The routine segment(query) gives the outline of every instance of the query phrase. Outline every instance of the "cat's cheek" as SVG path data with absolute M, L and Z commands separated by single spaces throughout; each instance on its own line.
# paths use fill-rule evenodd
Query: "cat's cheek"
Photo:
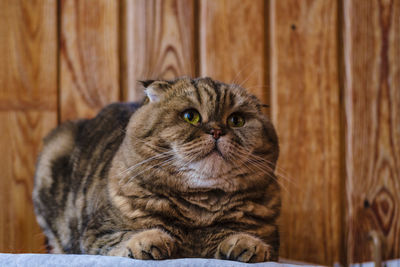
M 182 126 L 176 125 L 173 126 L 166 124 L 167 125 L 166 127 L 164 126 L 158 137 L 163 140 L 164 140 L 169 143 L 178 143 L 174 140 L 180 139 L 185 133 L 186 132 Z

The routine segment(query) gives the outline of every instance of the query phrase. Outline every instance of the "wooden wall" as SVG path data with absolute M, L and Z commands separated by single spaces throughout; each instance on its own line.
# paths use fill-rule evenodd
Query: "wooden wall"
M 347 178 L 346 182 L 348 206 L 346 210 L 348 229 L 348 258 L 350 262 L 366 260 L 370 258 L 369 247 L 361 244 L 368 243 L 365 233 L 371 229 L 377 229 L 384 239 L 384 258 L 400 258 L 400 1 L 362 1 L 352 0 L 344 2 L 344 21 L 343 25 L 344 51 L 344 97 L 346 125 L 345 135 L 346 147 L 345 157 Z
M 102 107 L 110 102 L 140 100 L 143 94 L 135 81 L 148 78 L 172 78 L 178 76 L 209 76 L 223 81 L 241 84 L 271 107 L 266 111 L 276 126 L 280 138 L 281 154 L 277 171 L 282 184 L 283 206 L 281 219 L 282 257 L 324 264 L 339 262 L 343 264 L 371 260 L 371 245 L 367 238 L 370 230 L 375 229 L 381 234 L 385 246 L 384 259 L 400 258 L 400 0 L 287 0 L 283 1 L 273 0 L 75 0 L 0 0 L 0 124 L 0 169 L 3 175 L 0 179 L 0 252 L 43 252 L 43 238 L 33 215 L 31 196 L 35 160 L 41 145 L 41 139 L 51 128 L 68 119 L 93 116 Z
M 301 1 L 293 0 L 287 1 L 273 0 L 270 7 L 271 51 L 270 57 L 272 108 L 272 117 L 277 129 L 281 147 L 278 173 L 282 171 L 281 180 L 285 189 L 283 194 L 282 229 L 282 255 L 320 263 L 331 263 L 340 261 L 342 227 L 340 219 L 341 205 L 341 196 L 340 149 L 340 108 L 338 71 L 338 45 L 337 41 L 338 23 L 338 6 L 336 1 Z
M 0 123 L 0 191 L 0 251 L 14 252 L 41 251 L 43 244 L 41 232 L 36 222 L 32 207 L 31 193 L 33 184 L 33 172 L 42 137 L 51 129 L 57 125 L 57 19 L 56 15 L 57 7 L 55 1 L 26 1 L 0 0 L 0 7 Z

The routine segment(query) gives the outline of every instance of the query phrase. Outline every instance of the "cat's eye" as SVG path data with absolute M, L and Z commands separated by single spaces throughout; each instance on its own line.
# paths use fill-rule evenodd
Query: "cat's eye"
M 239 114 L 233 113 L 235 114 L 230 115 L 228 118 L 227 122 L 230 127 L 240 127 L 244 126 L 245 122 L 245 121 L 244 117 Z
M 188 109 L 182 113 L 182 118 L 187 122 L 191 124 L 196 125 L 200 123 L 201 121 L 201 117 L 198 111 L 194 109 Z

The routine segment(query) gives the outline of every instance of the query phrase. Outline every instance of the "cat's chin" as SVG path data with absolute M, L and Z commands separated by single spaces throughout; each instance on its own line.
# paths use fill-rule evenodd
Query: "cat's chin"
M 200 179 L 216 178 L 229 172 L 231 165 L 227 162 L 219 151 L 215 151 L 210 152 L 207 156 L 200 160 L 192 163 L 189 166 L 193 171 Z

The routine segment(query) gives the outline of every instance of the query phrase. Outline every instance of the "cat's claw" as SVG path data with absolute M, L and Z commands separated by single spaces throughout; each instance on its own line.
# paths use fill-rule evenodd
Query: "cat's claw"
M 135 234 L 128 240 L 126 244 L 127 254 L 128 257 L 136 259 L 149 260 L 159 260 L 171 258 L 175 250 L 175 241 L 170 235 L 159 229 L 152 229 L 150 230 L 146 230 Z
M 232 235 L 223 240 L 218 247 L 215 257 L 219 259 L 232 260 L 244 262 L 262 262 L 266 261 L 271 260 L 272 251 L 272 247 L 261 240 L 248 234 L 241 233 Z

